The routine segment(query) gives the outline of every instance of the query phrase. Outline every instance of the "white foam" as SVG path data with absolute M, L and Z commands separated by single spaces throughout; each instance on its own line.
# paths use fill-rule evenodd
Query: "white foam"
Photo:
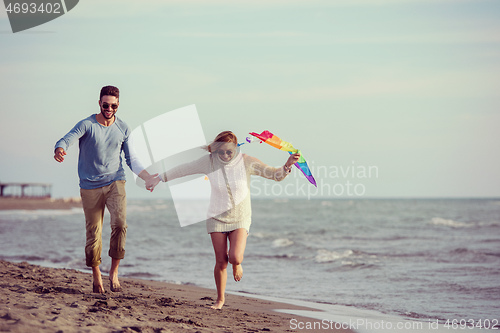
M 315 261 L 319 263 L 323 263 L 336 261 L 340 259 L 344 259 L 353 255 L 355 253 L 351 250 L 346 250 L 342 252 L 323 250 L 325 249 L 320 249 L 319 251 L 318 249 L 315 259 Z
M 438 225 L 447 226 L 455 228 L 462 228 L 471 227 L 474 225 L 472 224 L 462 222 L 458 222 L 450 219 L 446 219 L 438 217 L 435 217 L 431 219 L 431 224 Z
M 249 236 L 258 238 L 262 239 L 268 237 L 268 235 L 264 233 L 260 232 L 253 232 L 249 234 L 251 235 Z
M 274 240 L 272 246 L 276 248 L 279 247 L 287 247 L 293 244 L 294 244 L 294 242 L 286 238 L 280 238 L 282 239 L 278 239 Z

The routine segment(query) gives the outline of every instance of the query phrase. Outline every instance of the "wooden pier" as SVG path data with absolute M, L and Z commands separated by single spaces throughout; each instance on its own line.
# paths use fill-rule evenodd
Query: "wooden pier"
M 38 198 L 42 199 L 51 198 L 51 194 L 52 184 L 42 183 L 0 183 L 0 198 L 30 198 L 28 199 Z

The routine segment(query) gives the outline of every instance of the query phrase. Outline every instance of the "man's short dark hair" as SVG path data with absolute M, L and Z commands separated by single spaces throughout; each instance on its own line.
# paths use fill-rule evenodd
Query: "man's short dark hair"
M 119 99 L 119 90 L 117 87 L 111 86 L 105 86 L 101 89 L 100 94 L 100 100 L 101 100 L 103 96 L 109 95 L 110 96 L 114 96 Z

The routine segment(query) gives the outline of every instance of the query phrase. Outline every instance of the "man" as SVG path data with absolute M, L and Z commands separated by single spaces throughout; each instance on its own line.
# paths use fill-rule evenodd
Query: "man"
M 112 264 L 109 272 L 110 288 L 113 292 L 122 290 L 118 279 L 118 269 L 120 260 L 124 258 L 127 223 L 126 217 L 125 173 L 122 164 L 122 151 L 128 166 L 136 174 L 145 181 L 157 175 L 150 175 L 134 156 L 129 141 L 130 130 L 126 123 L 115 116 L 119 105 L 119 89 L 113 86 L 106 86 L 101 89 L 99 103 L 100 113 L 91 115 L 77 123 L 72 130 L 56 143 L 54 157 L 56 161 L 63 162 L 66 151 L 70 145 L 79 139 L 79 149 L 78 172 L 80 180 L 80 191 L 86 223 L 86 240 L 85 253 L 87 266 L 92 267 L 93 275 L 93 293 L 105 293 L 99 266 L 101 262 L 103 214 L 106 206 L 109 210 L 111 218 L 111 235 L 109 255 L 112 259 Z

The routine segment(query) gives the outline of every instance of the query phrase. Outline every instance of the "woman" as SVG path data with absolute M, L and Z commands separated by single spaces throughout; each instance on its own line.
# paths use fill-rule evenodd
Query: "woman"
M 225 301 L 225 292 L 227 277 L 227 265 L 231 262 L 235 281 L 240 281 L 243 275 L 242 263 L 251 221 L 250 180 L 250 175 L 256 175 L 277 181 L 281 181 L 289 174 L 294 163 L 298 161 L 300 154 L 294 154 L 290 156 L 283 167 L 275 168 L 267 165 L 255 158 L 239 152 L 237 137 L 230 131 L 224 131 L 217 135 L 213 143 L 207 147 L 209 154 L 195 161 L 178 166 L 162 174 L 155 181 L 146 183 L 146 188 L 151 189 L 157 185 L 160 179 L 166 182 L 177 178 L 195 174 L 205 174 L 210 181 L 211 194 L 206 226 L 211 237 L 216 259 L 214 274 L 217 291 L 217 300 L 212 308 L 221 310 Z

